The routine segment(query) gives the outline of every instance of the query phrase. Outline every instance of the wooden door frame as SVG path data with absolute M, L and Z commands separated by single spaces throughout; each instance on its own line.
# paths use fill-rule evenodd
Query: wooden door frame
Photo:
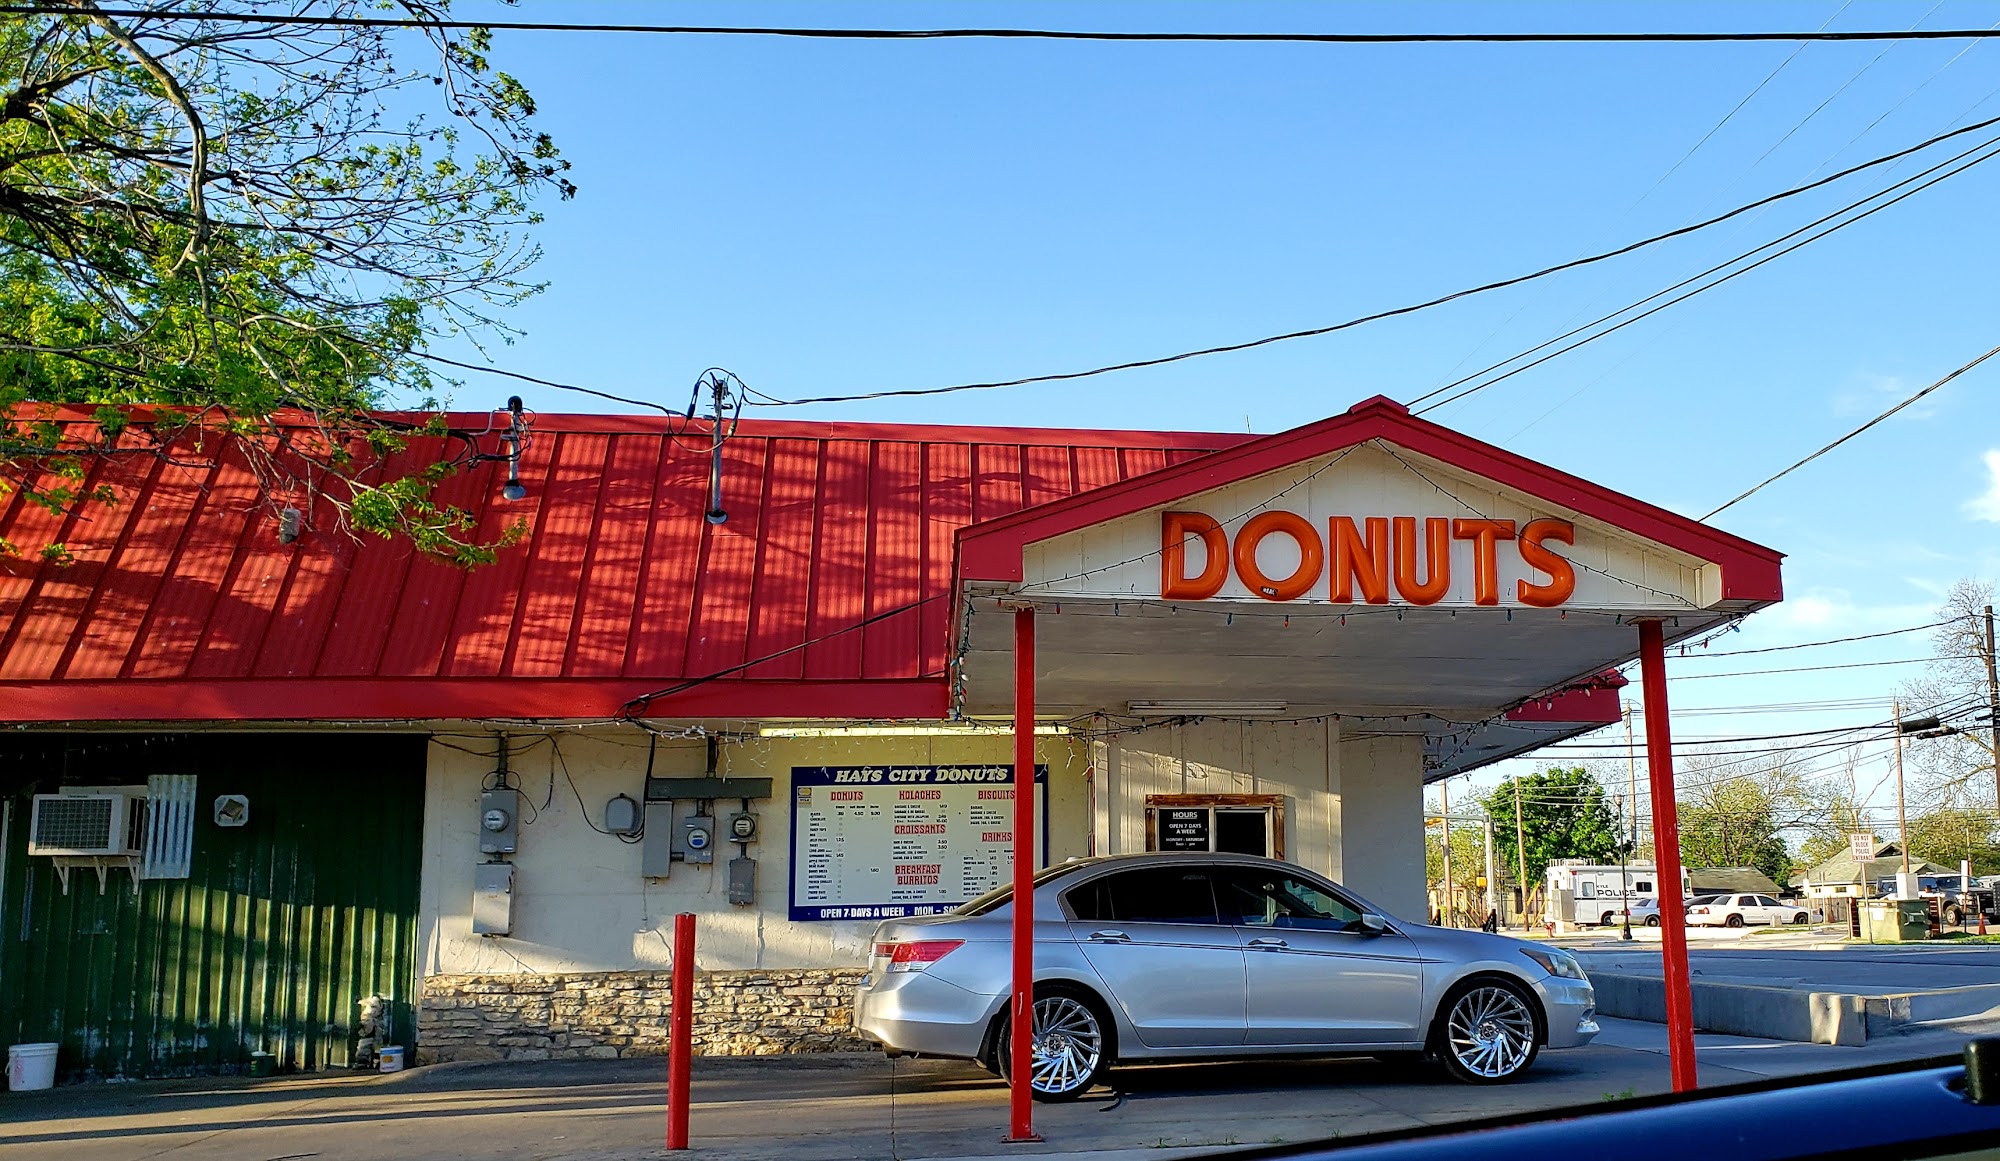
M 1146 794 L 1144 798 L 1145 820 L 1145 848 L 1149 853 L 1157 850 L 1156 813 L 1158 809 L 1200 807 L 1212 809 L 1237 807 L 1269 810 L 1271 822 L 1271 844 L 1272 858 L 1285 859 L 1285 796 L 1264 794 Z M 1211 818 L 1211 846 L 1213 842 L 1213 823 Z

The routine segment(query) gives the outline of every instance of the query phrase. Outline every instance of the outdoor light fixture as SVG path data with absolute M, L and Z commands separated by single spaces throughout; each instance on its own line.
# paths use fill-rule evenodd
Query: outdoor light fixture
M 1141 700 L 1128 702 L 1127 709 L 1131 715 L 1143 717 L 1186 717 L 1207 716 L 1230 717 L 1278 717 L 1288 712 L 1289 702 L 1280 700 L 1232 701 L 1196 699 L 1192 700 Z
M 519 396 L 510 396 L 507 407 L 511 417 L 509 429 L 500 439 L 508 446 L 505 455 L 508 466 L 508 478 L 500 493 L 506 501 L 519 501 L 526 497 L 526 489 L 520 478 L 520 466 L 525 433 L 525 426 L 523 418 L 523 402 Z

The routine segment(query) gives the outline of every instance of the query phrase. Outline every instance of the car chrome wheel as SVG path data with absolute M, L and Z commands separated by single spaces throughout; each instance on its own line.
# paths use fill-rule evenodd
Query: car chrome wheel
M 1458 1069 L 1479 1080 L 1502 1080 L 1522 1070 L 1533 1058 L 1537 1044 L 1534 1016 L 1525 1001 L 1513 990 L 1497 985 L 1477 986 L 1459 997 L 1451 1008 L 1446 1027 L 1444 1048 Z
M 1043 1102 L 1074 1099 L 1093 1085 L 1105 1068 L 1106 1030 L 1096 1009 L 1079 996 L 1066 992 L 1038 994 L 1033 1003 L 1034 1018 L 1031 1038 L 1029 1086 L 1032 1095 Z M 996 1062 L 1003 1077 L 1010 1077 L 1011 1067 L 1006 1030 L 1002 1027 Z

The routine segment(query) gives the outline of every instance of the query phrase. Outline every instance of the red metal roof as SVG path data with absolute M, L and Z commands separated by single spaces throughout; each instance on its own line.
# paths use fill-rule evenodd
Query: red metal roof
M 701 425 L 635 417 L 539 415 L 522 470 L 529 497 L 513 504 L 498 498 L 505 468 L 491 462 L 447 480 L 439 498 L 478 515 L 484 538 L 523 518 L 531 532 L 496 564 L 465 572 L 420 556 L 404 543 L 340 534 L 324 501 L 308 512 L 308 533 L 286 546 L 242 456 L 226 455 L 212 467 L 183 467 L 140 454 L 95 461 L 84 487 L 109 486 L 118 502 L 59 517 L 13 494 L 0 517 L 0 535 L 25 548 L 62 542 L 76 562 L 64 567 L 24 557 L 0 563 L 0 719 L 18 721 L 610 716 L 633 696 L 770 658 L 657 704 L 657 716 L 943 716 L 954 534 L 963 526 L 1172 466 L 1253 438 L 1243 435 L 744 421 L 723 447 L 725 524 L 707 524 L 708 437 Z M 400 469 L 449 454 L 443 439 L 420 439 L 395 458 Z M 456 427 L 486 428 L 484 415 L 452 417 Z

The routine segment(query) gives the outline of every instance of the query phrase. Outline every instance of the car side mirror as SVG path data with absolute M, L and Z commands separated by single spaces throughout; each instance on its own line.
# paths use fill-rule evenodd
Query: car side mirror
M 1360 916 L 1358 929 L 1361 934 L 1371 936 L 1377 936 L 1385 933 L 1389 929 L 1386 921 L 1382 916 L 1372 913 L 1364 913 Z

